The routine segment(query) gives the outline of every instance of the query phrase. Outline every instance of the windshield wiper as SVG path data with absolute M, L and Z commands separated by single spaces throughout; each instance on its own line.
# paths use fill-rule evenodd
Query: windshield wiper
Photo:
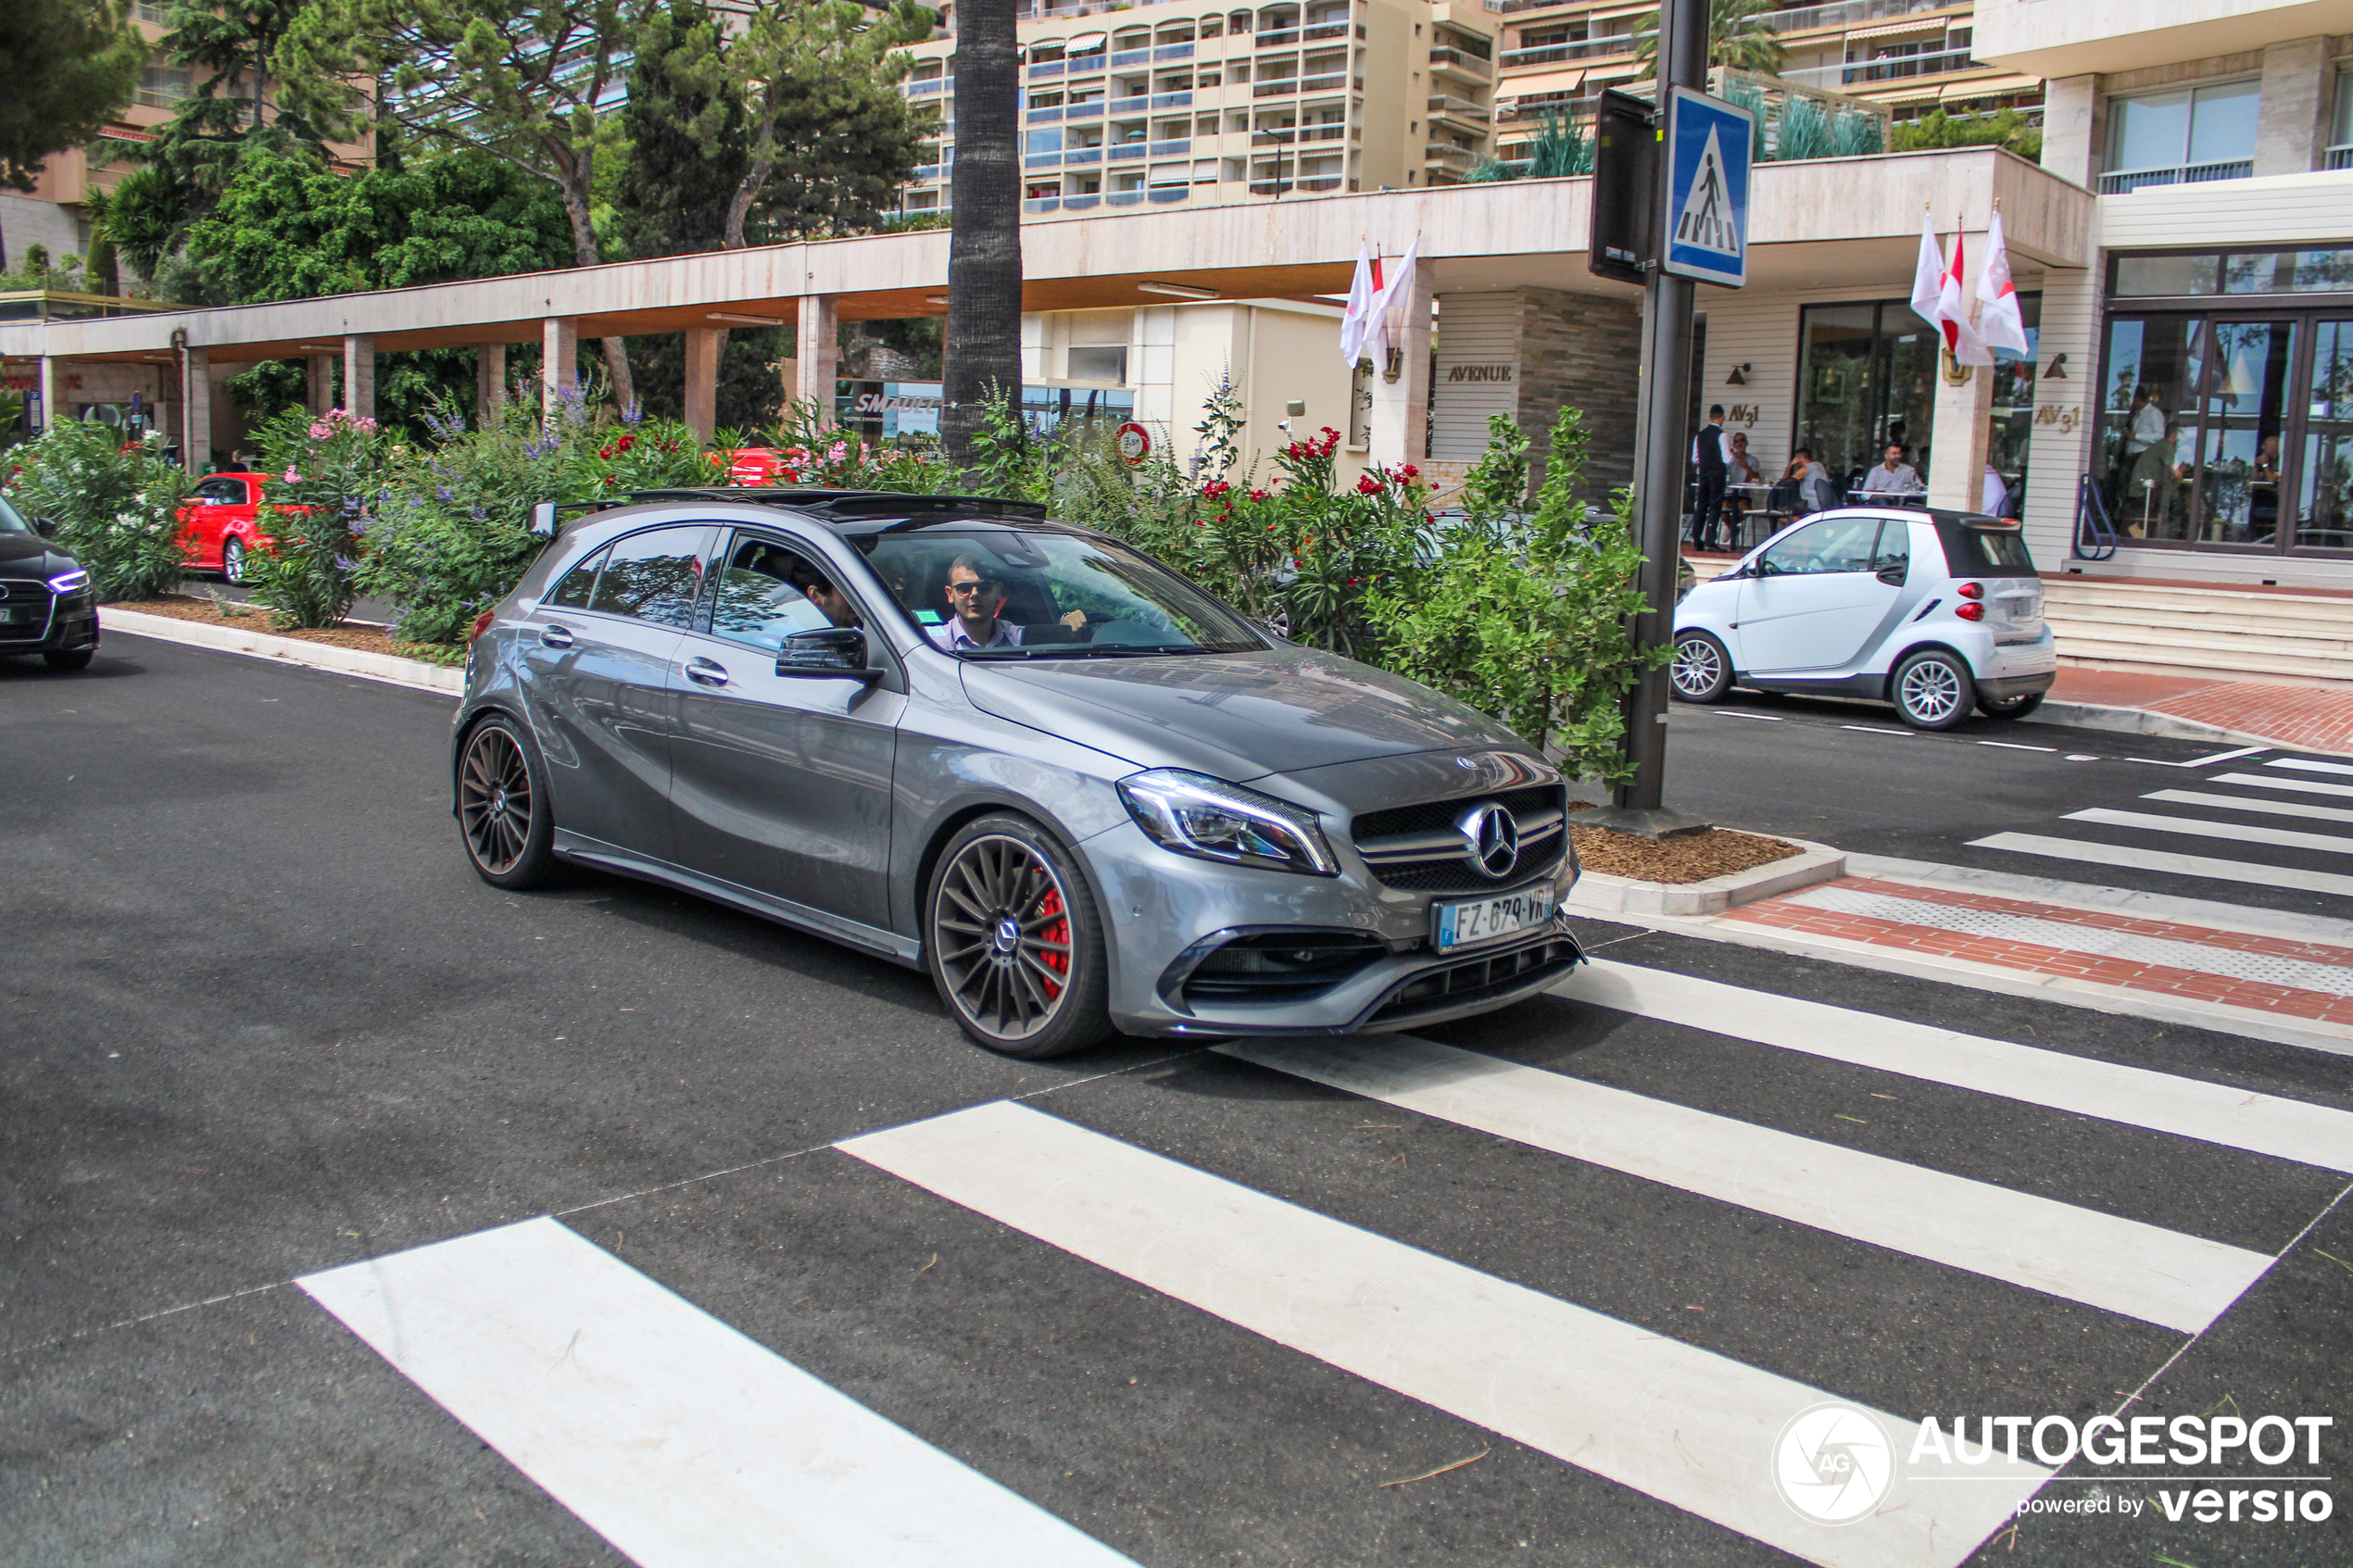
M 1047 644 L 1032 647 L 1024 646 L 960 650 L 960 657 L 976 659 L 1001 660 L 1126 657 L 1151 657 L 1230 651 L 1200 645 L 1066 644 Z

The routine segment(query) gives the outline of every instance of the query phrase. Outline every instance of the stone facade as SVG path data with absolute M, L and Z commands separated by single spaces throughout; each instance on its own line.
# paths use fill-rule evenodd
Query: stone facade
M 1590 439 L 1587 476 L 1588 499 L 1602 504 L 1611 490 L 1632 483 L 1639 389 L 1637 370 L 1641 358 L 1641 320 L 1639 301 L 1529 287 L 1519 291 L 1518 421 L 1530 437 L 1534 479 L 1541 483 L 1553 423 L 1565 403 L 1583 408 Z

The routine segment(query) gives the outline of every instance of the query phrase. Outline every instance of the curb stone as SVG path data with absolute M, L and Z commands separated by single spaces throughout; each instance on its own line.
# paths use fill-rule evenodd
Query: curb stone
M 346 648 L 260 632 L 106 608 L 100 613 L 102 633 L 122 633 L 322 670 L 454 696 L 463 691 L 463 671 L 400 657 Z
M 1566 899 L 1566 907 L 1592 912 L 1692 916 L 1715 915 L 1733 907 L 1844 876 L 1846 870 L 1845 853 L 1821 845 L 1775 834 L 1799 847 L 1801 854 L 1744 871 L 1687 884 L 1668 884 L 1592 872 L 1581 874 Z

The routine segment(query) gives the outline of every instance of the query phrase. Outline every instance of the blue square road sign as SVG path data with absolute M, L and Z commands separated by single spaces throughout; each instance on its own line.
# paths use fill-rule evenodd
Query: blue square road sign
M 1667 203 L 1661 230 L 1665 242 L 1661 264 L 1665 271 L 1727 287 L 1741 287 L 1745 282 L 1754 117 L 1747 111 L 1688 88 L 1669 88 L 1667 141 L 1670 162 Z

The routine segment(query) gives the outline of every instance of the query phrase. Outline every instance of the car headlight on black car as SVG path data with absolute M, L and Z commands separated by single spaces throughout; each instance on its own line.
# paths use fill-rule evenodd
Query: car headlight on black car
M 1176 853 L 1226 863 L 1326 876 L 1337 875 L 1338 866 L 1313 811 L 1202 774 L 1176 770 L 1154 770 L 1118 782 L 1119 796 L 1141 829 L 1161 847 Z
M 79 593 L 88 588 L 90 582 L 89 572 L 82 570 L 74 570 L 53 576 L 46 580 L 46 585 L 54 594 L 62 596 Z

